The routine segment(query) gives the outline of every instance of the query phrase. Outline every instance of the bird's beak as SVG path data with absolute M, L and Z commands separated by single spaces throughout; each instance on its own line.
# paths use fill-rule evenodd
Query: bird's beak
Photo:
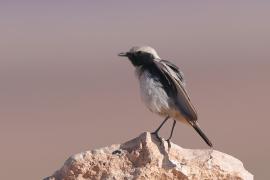
M 122 52 L 118 54 L 118 56 L 127 57 L 128 55 L 128 53 L 124 52 Z

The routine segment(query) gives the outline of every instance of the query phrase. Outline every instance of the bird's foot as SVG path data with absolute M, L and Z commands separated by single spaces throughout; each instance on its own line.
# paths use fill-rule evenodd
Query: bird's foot
M 159 133 L 155 131 L 155 132 L 150 133 L 153 135 L 155 135 L 155 136 L 158 140 L 160 142 L 160 146 L 161 145 L 163 141 L 162 142 L 162 138 L 157 134 Z
M 213 160 L 213 155 L 212 157 L 213 149 L 211 149 L 209 153 L 209 157 L 207 161 Z
M 165 140 L 167 141 L 168 145 L 168 149 L 172 148 L 171 147 L 171 144 L 170 139 Z

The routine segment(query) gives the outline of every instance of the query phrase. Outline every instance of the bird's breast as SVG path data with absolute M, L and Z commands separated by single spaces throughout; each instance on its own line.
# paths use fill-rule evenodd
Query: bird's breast
M 162 115 L 167 115 L 169 110 L 170 110 L 170 100 L 162 84 L 157 77 L 156 77 L 149 72 L 148 71 L 138 72 L 138 69 L 137 71 L 137 75 L 139 80 L 140 86 L 141 97 L 144 103 L 145 103 L 149 110 L 155 113 Z
M 150 111 L 160 115 L 163 116 L 169 116 L 174 119 L 186 123 L 186 119 L 185 118 L 179 109 L 174 105 L 174 101 L 167 94 L 162 84 L 157 77 L 156 77 L 149 72 L 147 71 L 140 71 L 140 69 L 136 69 L 136 74 L 138 78 L 140 86 L 140 92 L 142 100 Z

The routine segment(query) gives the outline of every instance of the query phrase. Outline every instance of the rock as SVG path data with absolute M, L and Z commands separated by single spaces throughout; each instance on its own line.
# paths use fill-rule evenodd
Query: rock
M 168 151 L 166 142 L 161 144 L 153 135 L 152 137 L 150 133 L 146 132 L 138 137 L 123 144 L 119 145 L 119 144 L 95 150 L 83 152 L 72 156 L 67 160 L 62 168 L 54 173 L 53 175 L 44 179 L 45 180 L 93 180 L 98 179 L 119 180 L 140 179 L 144 180 L 149 179 L 172 179 L 179 179 L 183 180 L 190 179 L 194 180 L 209 179 L 213 179 L 252 180 L 254 176 L 244 169 L 242 162 L 231 156 L 215 150 L 210 149 L 206 150 L 200 150 L 184 149 L 172 143 L 171 149 Z

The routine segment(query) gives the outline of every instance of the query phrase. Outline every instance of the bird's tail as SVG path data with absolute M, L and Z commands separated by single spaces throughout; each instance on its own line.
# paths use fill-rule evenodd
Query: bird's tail
M 203 139 L 207 144 L 209 146 L 212 148 L 213 146 L 211 142 L 201 129 L 199 126 L 199 124 L 195 121 L 188 121 L 189 123 L 196 131 Z

